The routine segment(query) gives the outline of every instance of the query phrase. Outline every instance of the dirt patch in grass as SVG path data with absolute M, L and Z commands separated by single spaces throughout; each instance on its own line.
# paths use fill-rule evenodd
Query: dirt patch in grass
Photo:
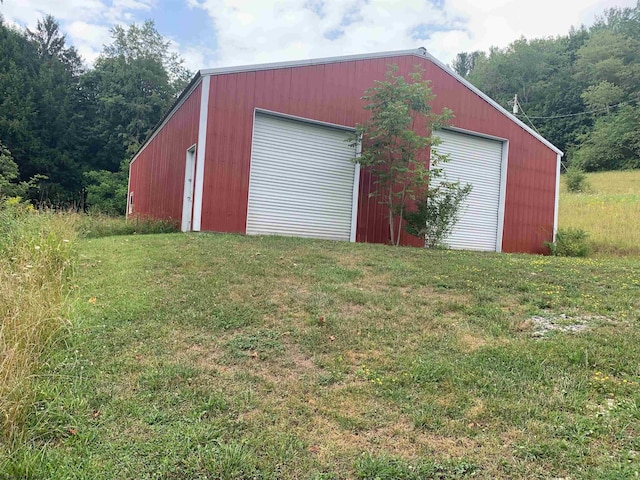
M 470 351 L 472 352 L 482 347 L 484 347 L 489 343 L 486 337 L 468 332 L 460 332 L 458 336 L 458 340 L 463 350 Z
M 306 433 L 307 443 L 319 446 L 319 458 L 325 462 L 330 463 L 337 457 L 344 457 L 345 454 L 354 457 L 363 452 L 373 452 L 379 454 L 384 453 L 409 459 L 419 457 L 428 452 L 428 444 L 424 441 L 420 441 L 421 434 L 415 432 L 408 423 L 398 421 L 371 429 L 354 431 L 344 428 L 336 421 L 321 415 L 315 415 L 309 423 L 313 427 Z
M 469 419 L 475 419 L 485 413 L 485 405 L 484 401 L 480 398 L 476 398 L 473 404 L 466 412 L 466 417 Z
M 282 356 L 277 359 L 271 359 L 263 361 L 252 352 L 248 352 L 249 362 L 248 364 L 251 371 L 258 375 L 265 380 L 280 388 L 292 388 L 297 389 L 296 384 L 301 382 L 305 379 L 312 381 L 324 371 L 316 365 L 311 358 L 303 353 L 298 346 L 290 342 L 283 342 L 284 348 Z
M 408 297 L 410 296 L 414 296 L 419 299 L 434 301 L 438 300 L 450 305 L 457 307 L 462 306 L 470 306 L 474 301 L 473 295 L 466 293 L 452 291 L 448 291 L 435 288 L 431 286 L 422 286 L 418 288 L 408 287 L 401 288 L 400 291 Z
M 186 331 L 186 329 L 176 329 L 171 331 L 168 341 L 166 355 L 177 363 L 190 365 L 207 372 L 220 370 L 225 364 L 221 361 L 224 354 L 223 344 L 224 336 L 217 337 L 215 341 L 210 338 L 204 337 L 200 331 Z
M 444 456 L 446 458 L 458 458 L 471 457 L 478 453 L 482 448 L 482 444 L 476 440 L 471 438 L 459 436 L 452 437 L 448 436 L 428 434 L 429 435 L 423 435 L 422 440 L 425 446 L 433 453 Z
M 343 304 L 340 308 L 340 312 L 339 316 L 345 318 L 351 318 L 358 317 L 363 314 L 366 309 L 363 305 L 358 304 L 349 302 Z

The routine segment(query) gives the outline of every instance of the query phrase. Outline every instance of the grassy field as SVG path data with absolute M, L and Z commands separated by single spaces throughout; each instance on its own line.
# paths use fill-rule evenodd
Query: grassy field
M 623 254 L 640 255 L 640 170 L 627 171 L 606 172 L 587 174 L 591 188 L 585 193 L 574 194 L 567 192 L 563 183 L 561 190 L 559 220 L 559 226 L 581 228 L 588 232 L 595 252 L 605 254 Z
M 176 478 L 240 479 L 244 478 L 373 479 L 538 478 L 635 479 L 640 471 L 640 262 L 637 258 L 572 259 L 427 250 L 279 238 L 170 234 L 82 240 L 72 298 L 74 330 L 37 381 L 37 400 L 28 425 L 29 441 L 13 452 L 0 451 L 0 478 Z

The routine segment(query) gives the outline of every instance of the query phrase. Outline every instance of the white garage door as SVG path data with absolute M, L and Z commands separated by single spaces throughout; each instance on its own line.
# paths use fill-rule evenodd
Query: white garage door
M 449 155 L 450 160 L 442 165 L 448 181 L 459 181 L 463 184 L 471 184 L 472 189 L 461 210 L 460 219 L 445 242 L 450 248 L 489 251 L 499 250 L 499 216 L 500 208 L 503 142 L 450 131 L 439 131 L 435 133 L 443 140 L 437 148 L 438 152 Z
M 349 241 L 351 237 L 355 166 L 352 160 L 356 156 L 355 148 L 345 141 L 349 132 L 345 130 L 256 112 L 254 125 L 246 234 L 271 234 L 341 240 Z

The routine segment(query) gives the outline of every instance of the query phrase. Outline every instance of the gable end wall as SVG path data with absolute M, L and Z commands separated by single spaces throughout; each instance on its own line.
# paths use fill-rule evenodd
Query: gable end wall
M 368 112 L 363 110 L 361 97 L 365 89 L 373 85 L 374 80 L 382 80 L 389 64 L 398 64 L 400 73 L 407 74 L 417 65 L 421 65 L 437 96 L 433 105 L 436 112 L 447 106 L 456 114 L 452 126 L 509 140 L 509 150 L 504 229 L 502 250 L 506 252 L 543 252 L 543 241 L 552 239 L 554 222 L 557 153 L 430 60 L 412 55 L 403 55 L 386 58 L 362 59 L 334 63 L 212 75 L 208 105 L 207 140 L 201 230 L 245 233 L 253 120 L 254 110 L 258 108 L 335 124 L 353 126 L 366 120 Z M 371 176 L 363 169 L 360 182 L 357 241 L 387 243 L 389 238 L 386 208 L 368 195 L 375 189 Z M 420 246 L 421 240 L 404 235 L 404 244 Z

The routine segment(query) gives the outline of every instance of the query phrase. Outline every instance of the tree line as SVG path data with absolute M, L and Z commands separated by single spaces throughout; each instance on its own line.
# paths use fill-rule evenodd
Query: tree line
M 114 27 L 110 44 L 106 45 L 92 67 L 87 68 L 74 47 L 68 44 L 56 20 L 49 15 L 41 19 L 34 30 L 13 28 L 0 17 L 0 196 L 19 195 L 39 204 L 82 209 L 91 206 L 112 213 L 124 212 L 129 161 L 192 76 L 151 22 Z M 572 28 L 568 34 L 552 38 L 520 39 L 503 49 L 493 48 L 488 52 L 461 52 L 451 67 L 509 110 L 517 93 L 520 118 L 568 154 L 565 161 L 589 171 L 640 167 L 640 1 L 636 7 L 607 9 L 592 27 Z
M 613 8 L 605 11 L 590 28 L 572 28 L 568 34 L 553 38 L 529 39 L 521 38 L 503 49 L 493 48 L 488 52 L 461 52 L 454 60 L 451 68 L 510 110 L 517 93 L 520 119 L 537 130 L 550 141 L 567 153 L 566 162 L 588 171 L 640 168 L 640 1 L 636 6 L 631 8 Z
M 92 204 L 109 213 L 123 213 L 129 160 L 190 79 L 191 74 L 184 68 L 182 60 L 170 50 L 170 45 L 156 30 L 153 22 L 112 29 L 111 43 L 105 46 L 92 68 L 86 68 L 76 49 L 68 44 L 56 20 L 50 15 L 37 22 L 35 30 L 13 28 L 0 19 L 0 196 L 19 195 L 41 205 L 82 209 Z

